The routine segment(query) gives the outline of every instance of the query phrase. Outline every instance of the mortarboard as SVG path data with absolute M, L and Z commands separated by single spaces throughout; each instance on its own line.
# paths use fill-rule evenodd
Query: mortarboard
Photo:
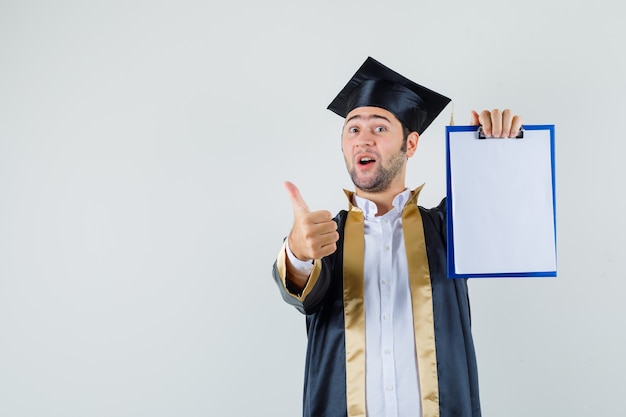
M 405 127 L 420 134 L 424 131 L 448 104 L 452 100 L 423 86 L 417 84 L 387 67 L 369 56 L 355 74 L 327 108 L 345 119 L 349 112 L 358 107 L 368 106 L 379 107 L 389 111 L 396 116 Z

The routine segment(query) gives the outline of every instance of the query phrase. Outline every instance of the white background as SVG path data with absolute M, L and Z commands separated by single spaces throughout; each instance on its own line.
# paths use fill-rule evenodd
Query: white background
M 55 416 L 296 416 L 300 414 L 305 340 L 304 317 L 282 302 L 269 271 L 293 215 L 281 181 L 293 180 L 311 207 L 335 212 L 346 206 L 341 188 L 352 188 L 340 154 L 339 135 L 342 119 L 324 109 L 368 55 L 403 74 L 454 99 L 456 124 L 468 123 L 470 109 L 511 107 L 530 124 L 556 124 L 558 279 L 472 280 L 470 284 L 484 417 L 618 415 L 622 410 L 625 337 L 624 269 L 625 201 L 622 190 L 626 60 L 622 43 L 626 36 L 619 1 L 370 1 L 258 1 L 224 2 L 192 0 L 56 1 L 1 0 L 0 5 L 0 417 Z M 426 183 L 421 205 L 435 206 L 445 193 L 444 128 L 450 117 L 450 106 L 421 138 L 418 154 L 410 162 L 408 186 Z

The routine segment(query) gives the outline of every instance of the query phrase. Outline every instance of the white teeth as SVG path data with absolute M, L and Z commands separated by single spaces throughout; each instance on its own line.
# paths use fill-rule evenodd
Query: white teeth
M 364 157 L 360 159 L 360 162 L 368 162 L 373 160 L 372 158 L 368 157 Z

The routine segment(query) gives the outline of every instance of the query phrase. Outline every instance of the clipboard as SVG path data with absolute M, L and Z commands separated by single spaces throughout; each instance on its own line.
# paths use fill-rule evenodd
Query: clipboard
M 518 138 L 485 138 L 476 126 L 446 126 L 447 199 L 447 265 L 449 278 L 531 277 L 556 277 L 557 265 L 556 240 L 555 152 L 554 125 L 525 125 Z

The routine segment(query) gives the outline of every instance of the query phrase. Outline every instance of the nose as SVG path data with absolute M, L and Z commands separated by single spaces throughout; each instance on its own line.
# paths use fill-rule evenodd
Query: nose
M 366 147 L 370 146 L 374 144 L 374 135 L 370 131 L 364 130 L 358 135 L 357 142 L 357 146 Z

